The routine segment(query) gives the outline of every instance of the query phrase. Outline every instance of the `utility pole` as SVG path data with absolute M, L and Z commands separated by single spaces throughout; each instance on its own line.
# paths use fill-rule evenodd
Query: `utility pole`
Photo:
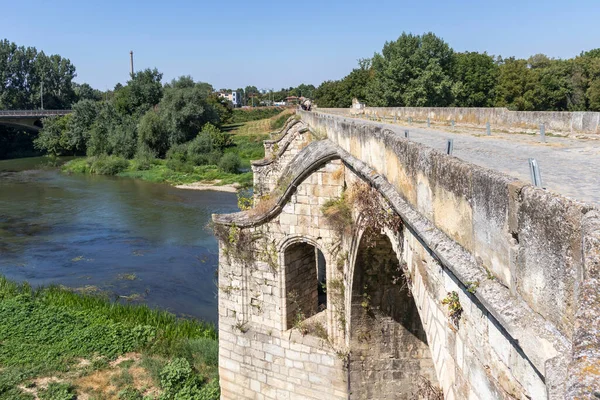
M 41 86 L 40 97 L 41 103 L 41 107 L 42 111 L 44 109 L 43 98 L 43 79 L 42 77 Z
M 131 73 L 131 77 L 132 79 L 134 75 L 134 71 L 133 56 L 133 51 L 130 51 L 130 59 Z

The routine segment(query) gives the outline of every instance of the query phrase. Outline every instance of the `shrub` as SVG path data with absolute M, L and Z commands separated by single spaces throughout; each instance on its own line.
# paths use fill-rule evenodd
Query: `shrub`
M 186 161 L 182 161 L 178 159 L 168 159 L 166 163 L 167 168 L 177 172 L 189 173 L 193 173 L 194 171 L 194 166 L 190 163 Z
M 339 199 L 330 199 L 322 206 L 321 210 L 328 225 L 332 227 L 339 234 L 346 232 L 352 225 L 352 213 L 345 191 Z
M 118 396 L 119 400 L 143 400 L 143 397 L 141 393 L 136 389 L 132 387 L 128 387 L 118 392 Z
M 177 160 L 183 162 L 187 161 L 187 145 L 185 144 L 178 144 L 173 146 L 167 151 L 166 158 L 169 160 Z
M 51 382 L 46 389 L 39 392 L 39 398 L 42 400 L 72 400 L 76 398 L 74 389 L 71 385 L 64 383 Z
M 208 133 L 201 132 L 192 140 L 186 144 L 186 153 L 188 157 L 199 154 L 210 153 L 213 149 L 213 140 Z
M 233 173 L 237 173 L 241 165 L 241 161 L 238 155 L 233 153 L 228 153 L 223 156 L 219 162 L 219 167 L 225 172 Z
M 208 123 L 202 128 L 202 132 L 197 136 L 203 135 L 207 135 L 211 138 L 213 147 L 223 150 L 226 147 L 231 146 L 233 143 L 232 136 L 228 134 L 223 132 L 219 129 L 213 125 Z
M 185 384 L 192 375 L 192 368 L 188 361 L 184 358 L 175 358 L 164 367 L 160 374 L 160 383 L 162 388 L 167 392 L 171 392 L 171 393 L 179 391 Z
M 139 145 L 134 159 L 132 161 L 132 169 L 135 170 L 141 171 L 145 170 L 149 170 L 155 162 L 156 157 L 156 153 L 146 145 L 142 144 L 143 145 Z
M 129 165 L 129 161 L 123 158 L 115 156 L 97 156 L 99 157 L 94 157 L 88 160 L 88 164 L 90 165 L 90 172 L 97 174 L 104 175 L 115 175 L 127 169 Z

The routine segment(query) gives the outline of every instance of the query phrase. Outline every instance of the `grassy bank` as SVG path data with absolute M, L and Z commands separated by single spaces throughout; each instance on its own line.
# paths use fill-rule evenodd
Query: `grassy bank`
M 283 107 L 258 107 L 254 108 L 234 108 L 232 115 L 232 123 L 241 123 L 258 120 L 270 118 L 281 113 L 285 108 Z
M 182 320 L 167 312 L 154 310 L 142 305 L 127 305 L 112 303 L 104 298 L 77 294 L 63 288 L 51 287 L 32 290 L 27 284 L 16 284 L 0 276 L 0 399 L 39 399 L 65 400 L 80 397 L 92 399 L 218 399 L 218 346 L 215 328 L 211 325 L 192 320 Z
M 177 185 L 198 182 L 211 185 L 228 185 L 237 184 L 241 187 L 250 187 L 253 179 L 250 169 L 250 161 L 264 158 L 263 140 L 267 139 L 270 132 L 281 128 L 287 118 L 291 115 L 292 111 L 287 110 L 267 119 L 227 125 L 222 128 L 230 143 L 224 148 L 223 154 L 204 153 L 192 153 L 193 146 L 183 147 L 179 153 L 172 152 L 167 154 L 166 159 L 158 159 L 146 154 L 130 160 L 114 156 L 106 156 L 82 158 L 70 161 L 63 166 L 63 171 L 70 173 L 85 173 L 122 176 L 160 183 L 162 182 Z

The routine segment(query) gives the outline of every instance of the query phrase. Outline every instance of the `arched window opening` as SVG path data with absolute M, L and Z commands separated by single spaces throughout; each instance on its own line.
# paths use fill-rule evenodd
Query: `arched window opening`
M 324 329 L 325 316 L 323 312 L 327 307 L 326 280 L 326 264 L 324 255 L 320 250 L 308 243 L 295 243 L 288 247 L 284 252 L 286 295 L 286 329 L 298 328 L 309 334 L 311 327 L 318 326 L 318 330 Z
M 318 302 L 318 310 L 321 311 L 327 308 L 326 280 L 326 267 L 325 258 L 323 254 L 320 250 L 315 248 L 316 253 L 317 265 L 317 280 Z

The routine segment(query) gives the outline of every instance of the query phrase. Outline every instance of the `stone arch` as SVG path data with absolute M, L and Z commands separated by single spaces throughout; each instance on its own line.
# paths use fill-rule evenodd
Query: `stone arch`
M 310 318 L 317 318 L 320 323 L 327 327 L 328 317 L 322 312 L 327 310 L 327 295 L 324 289 L 328 276 L 328 254 L 322 250 L 322 246 L 314 239 L 302 236 L 287 237 L 279 246 L 281 271 L 282 303 L 282 330 L 290 329 Z
M 350 352 L 349 363 L 349 385 L 352 399 L 368 399 L 372 398 L 391 399 L 410 399 L 418 395 L 419 384 L 426 381 L 435 387 L 439 386 L 427 336 L 415 301 L 411 293 L 410 280 L 404 276 L 403 260 L 401 256 L 403 241 L 396 232 L 373 232 L 369 227 L 361 230 L 354 241 L 350 274 L 349 343 Z

